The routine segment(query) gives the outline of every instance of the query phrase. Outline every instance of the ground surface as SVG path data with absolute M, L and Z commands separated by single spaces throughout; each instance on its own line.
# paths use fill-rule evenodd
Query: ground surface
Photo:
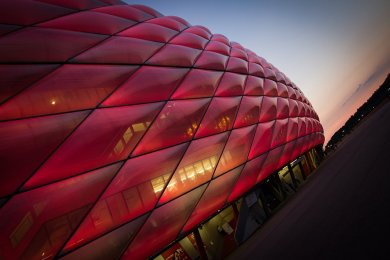
M 390 259 L 390 102 L 388 102 L 368 117 L 346 138 L 336 151 L 325 160 L 294 197 L 285 205 L 258 231 L 232 254 L 229 259 L 323 259 Z

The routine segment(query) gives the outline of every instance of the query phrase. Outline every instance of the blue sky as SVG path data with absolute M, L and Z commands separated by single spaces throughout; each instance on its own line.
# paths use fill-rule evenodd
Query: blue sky
M 265 58 L 283 72 L 294 82 L 299 86 L 311 102 L 319 115 L 325 130 L 325 135 L 327 140 L 371 94 L 384 80 L 390 69 L 390 0 L 376 0 L 310 1 L 306 0 L 238 1 L 225 0 L 209 1 L 199 0 L 195 1 L 163 0 L 158 1 L 144 0 L 126 1 L 131 4 L 143 4 L 149 6 L 166 15 L 175 15 L 185 19 L 194 25 L 204 25 L 214 33 L 220 33 L 225 35 L 232 41 L 236 41 Z

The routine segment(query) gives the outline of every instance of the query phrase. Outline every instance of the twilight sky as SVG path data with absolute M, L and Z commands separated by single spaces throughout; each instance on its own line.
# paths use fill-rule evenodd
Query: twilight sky
M 332 135 L 379 86 L 383 82 L 390 70 L 390 0 L 330 0 L 326 1 L 306 0 L 265 0 L 217 0 L 213 1 L 199 0 L 194 1 L 174 0 L 125 0 L 129 3 L 147 5 L 166 15 L 174 15 L 184 18 L 193 25 L 203 25 L 210 29 L 212 33 L 220 33 L 250 49 L 266 59 L 289 77 L 305 94 L 316 110 L 324 127 L 326 143 Z

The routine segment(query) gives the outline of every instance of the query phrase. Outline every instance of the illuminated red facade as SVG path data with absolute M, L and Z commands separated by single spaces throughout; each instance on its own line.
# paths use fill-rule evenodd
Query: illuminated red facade
M 153 255 L 181 235 L 189 231 L 226 204 L 234 201 L 279 168 L 324 141 L 322 127 L 314 110 L 301 91 L 281 72 L 265 60 L 249 50 L 219 34 L 213 34 L 205 27 L 191 25 L 181 18 L 162 15 L 151 8 L 138 5 L 130 6 L 115 0 L 42 0 L 38 1 L 10 0 L 0 3 L 0 259 L 46 259 L 65 255 L 67 259 L 84 259 L 96 257 L 136 259 Z

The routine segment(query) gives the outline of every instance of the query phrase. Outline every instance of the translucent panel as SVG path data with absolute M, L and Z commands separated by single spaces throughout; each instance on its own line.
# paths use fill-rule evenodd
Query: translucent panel
M 203 51 L 199 58 L 197 60 L 194 66 L 194 67 L 199 68 L 201 68 L 213 70 L 225 70 L 228 59 L 228 56 L 227 56 L 217 53 L 209 51 Z
M 278 96 L 281 97 L 288 98 L 288 93 L 287 86 L 283 84 L 278 82 L 277 85 L 278 92 Z
M 220 159 L 216 170 L 213 176 L 217 176 L 230 170 L 239 165 L 244 163 L 247 159 L 248 154 L 251 147 L 252 141 L 255 133 L 256 127 L 255 125 L 233 130 L 230 135 L 227 143 L 222 154 L 221 159 Z
M 295 158 L 292 158 L 292 156 L 296 141 L 294 141 L 287 143 L 284 147 L 284 149 L 280 157 L 280 160 L 278 165 L 277 168 L 282 168 L 280 167 L 284 166 Z
M 119 167 L 117 164 L 102 169 L 33 190 L 16 195 L 9 200 L 1 209 L 0 214 L 0 228 L 2 232 L 0 234 L 0 250 L 4 259 L 30 259 L 53 258 L 62 245 L 77 226 L 91 205 L 97 198 Z
M 48 5 L 40 2 L 30 1 L 12 0 L 14 1 L 2 1 L 1 5 L 0 14 L 0 23 L 10 24 L 29 25 L 34 24 L 38 22 L 48 20 L 74 12 L 74 10 L 53 5 Z
M 296 118 L 290 118 L 289 120 L 287 134 L 286 141 L 288 142 L 297 138 L 298 136 L 298 119 Z
M 79 246 L 114 228 L 135 218 L 152 209 L 155 205 L 161 193 L 185 151 L 186 145 L 180 145 L 136 158 L 127 161 L 123 167 L 87 216 L 73 236 L 67 243 L 64 250 L 67 251 Z
M 1 174 L 0 181 L 0 197 L 5 196 L 15 191 L 33 172 L 76 126 L 87 116 L 88 111 L 80 112 L 51 116 L 12 121 L 4 122 L 0 122 L 0 170 Z
M 172 97 L 174 99 L 191 98 L 204 97 L 208 97 L 212 96 L 223 74 L 223 72 L 204 70 L 196 69 L 192 69 L 183 81 L 175 92 Z
M 209 42 L 205 49 L 206 51 L 210 51 L 219 53 L 225 55 L 229 55 L 230 51 L 230 46 L 227 45 L 218 41 L 215 41 L 213 40 Z
M 249 74 L 254 76 L 263 77 L 264 77 L 264 72 L 262 67 L 258 64 L 249 62 Z
M 107 36 L 77 32 L 33 27 L 26 28 L 0 38 L 0 62 L 63 62 L 88 48 L 90 48 L 106 38 Z M 28 48 L 26 48 L 26 42 L 28 42 Z
M 150 58 L 146 63 L 156 65 L 173 66 L 188 67 L 192 67 L 194 63 L 196 58 L 198 57 L 202 50 L 171 44 L 167 44 L 159 51 Z
M 297 139 L 292 153 L 291 158 L 293 159 L 297 158 L 300 154 L 301 149 L 303 144 L 303 138 L 298 138 L 300 139 Z
M 191 100 L 169 101 L 159 115 L 144 137 L 134 151 L 133 155 L 138 155 L 187 141 L 192 139 L 200 123 L 200 121 L 211 99 L 194 99 L 196 100 Z
M 145 221 L 148 215 L 144 215 L 129 223 L 95 240 L 88 244 L 65 256 L 60 259 L 66 260 L 79 259 L 87 260 L 106 259 L 119 259 L 122 253 L 126 248 L 129 242 L 135 235 Z
M 214 34 L 212 38 L 213 41 L 218 41 L 224 43 L 226 45 L 230 46 L 230 42 L 228 38 L 226 36 L 219 34 Z
M 236 57 L 242 59 L 246 61 L 248 61 L 248 56 L 246 52 L 244 50 L 240 49 L 235 46 L 235 47 L 231 49 L 231 51 L 230 56 L 232 57 Z M 233 44 L 232 45 L 233 47 Z
M 264 68 L 264 76 L 267 78 L 275 81 L 276 80 L 276 76 L 273 70 L 269 68 L 263 66 Z
M 24 117 L 28 116 L 55 113 L 83 109 L 94 108 L 106 97 L 121 83 L 134 72 L 137 67 L 133 66 L 97 65 L 70 65 L 68 63 L 27 89 L 17 96 L 2 105 L 0 112 L 0 118 L 4 119 Z
M 26 188 L 30 188 L 67 177 L 126 158 L 139 140 L 155 116 L 162 107 L 161 103 L 154 104 L 104 109 L 99 109 L 93 112 L 87 119 L 46 162 L 37 172 L 25 185 Z
M 103 102 L 102 106 L 111 106 L 132 104 L 161 101 L 168 99 L 174 90 L 188 71 L 188 69 L 143 66 L 136 72 L 107 99 Z
M 248 62 L 239 58 L 231 57 L 230 57 L 228 62 L 226 70 L 229 71 L 238 73 L 242 73 L 247 74 L 248 72 Z
M 290 99 L 288 99 L 289 103 L 289 116 L 292 117 L 297 117 L 298 115 L 298 105 L 297 101 Z
M 278 170 L 278 166 L 280 158 L 284 148 L 284 146 L 278 146 L 280 147 L 274 149 L 269 152 L 268 153 L 267 158 L 263 164 L 263 165 L 259 174 L 258 175 L 256 183 L 260 182 L 266 178 L 275 171 Z
M 278 72 L 276 74 L 277 81 L 280 82 L 285 85 L 286 83 L 286 81 L 283 74 L 284 73 Z M 287 87 L 286 90 L 287 92 Z M 288 91 L 287 94 L 288 96 Z
M 273 129 L 274 121 L 269 122 L 265 123 L 260 123 L 258 124 L 256 132 L 250 152 L 248 158 L 249 160 L 256 157 L 261 154 L 269 150 L 271 144 L 273 132 Z
M 131 20 L 137 21 L 139 22 L 150 19 L 154 16 L 146 12 L 139 10 L 141 9 L 134 8 L 134 6 L 124 5 L 115 5 L 113 6 L 107 6 L 99 8 L 94 9 L 95 12 L 100 12 Z
M 125 37 L 119 37 L 113 36 L 104 42 L 72 59 L 73 62 L 86 63 L 105 63 L 128 64 L 142 64 L 149 58 L 159 49 L 163 46 L 163 43 L 156 42 L 133 38 Z
M 166 17 L 160 17 L 152 19 L 147 21 L 147 23 L 151 23 L 160 25 L 177 31 L 181 31 L 187 27 L 187 26 L 181 23 L 175 19 L 165 16 Z
M 264 95 L 264 91 L 263 87 L 264 81 L 262 78 L 252 76 L 248 76 L 246 81 L 245 88 L 245 95 Z
M 160 199 L 159 204 L 162 204 L 181 195 L 182 194 L 210 180 L 218 161 L 227 138 L 227 132 L 214 136 L 192 141 L 181 162 L 180 163 L 168 185 Z
M 0 103 L 11 96 L 19 92 L 55 69 L 59 65 L 51 65 L 47 64 L 43 65 L 38 64 L 32 65 L 21 65 L 23 64 L 13 65 L 9 64 L 7 65 L 0 65 Z
M 298 133 L 299 137 L 306 135 L 306 120 L 303 118 L 298 118 Z
M 288 94 L 290 99 L 296 99 L 297 98 L 296 93 L 294 89 L 290 87 L 288 87 Z
M 276 96 L 278 95 L 278 91 L 276 82 L 272 80 L 266 79 L 264 81 L 264 95 L 271 96 Z
M 211 181 L 191 215 L 184 227 L 182 233 L 190 231 L 192 229 L 201 222 L 221 208 L 223 207 L 238 176 L 242 169 L 242 166 L 235 169 Z
M 287 98 L 283 98 L 279 97 L 277 99 L 277 118 L 280 119 L 286 118 L 289 117 L 289 102 Z
M 258 175 L 263 164 L 268 154 L 264 154 L 260 156 L 248 162 L 247 162 L 238 179 L 228 199 L 229 203 L 235 200 L 249 190 L 255 185 Z
M 198 131 L 196 134 L 196 138 L 198 138 L 225 131 L 230 130 L 233 126 L 241 98 L 242 97 L 237 97 L 227 98 L 223 97 L 221 98 L 215 97 L 212 101 L 201 123 Z
M 205 45 L 209 41 L 204 38 L 195 34 L 191 33 L 183 32 L 174 38 L 169 42 L 172 44 L 181 45 L 192 48 L 200 49 L 204 49 Z
M 112 35 L 126 28 L 136 24 L 136 22 L 118 17 L 98 12 L 88 11 L 84 11 L 54 19 L 40 24 L 37 26 L 43 27 L 61 29 L 73 31 L 77 31 L 93 33 Z
M 244 96 L 241 102 L 237 117 L 234 124 L 234 128 L 236 128 L 254 124 L 258 122 L 259 116 L 259 111 L 262 100 L 262 97 L 252 97 Z
M 177 31 L 159 25 L 148 23 L 141 23 L 139 24 L 134 26 L 119 33 L 118 35 L 120 36 L 124 36 L 141 39 L 166 43 L 178 33 Z
M 208 29 L 202 26 L 193 26 L 185 30 L 185 32 L 192 33 L 200 36 L 208 40 L 210 39 L 211 35 L 211 34 Z
M 155 210 L 154 210 L 149 218 L 130 245 L 122 257 L 122 259 L 144 259 L 156 253 L 176 238 L 182 227 L 189 216 L 204 190 L 206 185 L 198 188 Z
M 287 132 L 288 123 L 288 119 L 283 119 L 281 120 L 276 120 L 276 121 L 273 128 L 273 135 L 271 145 L 271 149 L 275 147 L 285 143 L 286 142 Z
M 265 122 L 270 121 L 275 119 L 277 114 L 277 98 L 275 97 L 268 97 L 264 96 L 260 110 L 259 122 Z
M 225 72 L 218 88 L 216 92 L 217 97 L 218 96 L 228 96 L 243 95 L 243 91 L 245 83 L 246 77 L 246 75 L 243 75 L 229 72 Z

